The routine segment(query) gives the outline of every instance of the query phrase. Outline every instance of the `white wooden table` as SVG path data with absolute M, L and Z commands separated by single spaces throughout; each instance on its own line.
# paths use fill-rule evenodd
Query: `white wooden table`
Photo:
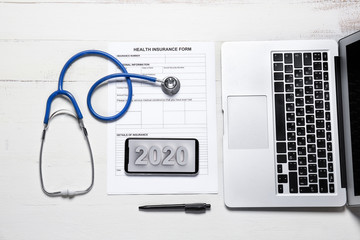
M 244 210 L 236 211 L 227 209 L 223 204 L 221 141 L 222 137 L 220 99 L 221 80 L 220 73 L 220 46 L 223 41 L 295 39 L 338 39 L 360 29 L 360 3 L 356 1 L 315 1 L 295 0 L 289 1 L 193 0 L 178 0 L 174 1 L 148 0 L 123 1 L 119 0 L 57 0 L 53 1 L 9 0 L 0 2 L 0 239 L 107 239 L 296 239 L 360 239 L 360 210 L 345 208 L 336 209 L 260 210 Z M 106 74 L 107 66 L 105 61 L 93 58 L 84 59 L 71 68 L 65 80 L 66 85 L 77 98 L 84 115 L 94 152 L 96 176 L 94 188 L 90 194 L 72 199 L 50 198 L 45 196 L 40 189 L 38 166 L 41 133 L 46 99 L 56 88 L 58 75 L 65 61 L 76 52 L 87 49 L 106 49 L 107 43 L 116 41 L 216 41 L 216 63 L 218 130 L 219 194 L 197 195 L 124 195 L 108 196 L 106 192 L 106 125 L 93 119 L 86 107 L 86 91 L 94 81 Z M 137 211 L 139 205 L 151 203 L 178 203 L 182 202 L 206 202 L 212 204 L 212 209 L 205 214 L 186 214 L 181 212 L 151 213 Z M 64 160 L 62 155 L 57 158 L 56 148 L 74 146 L 71 132 L 66 134 L 65 127 L 61 145 L 48 145 L 49 168 Z M 106 91 L 100 89 L 96 96 L 96 108 L 106 111 Z M 74 181 L 82 181 L 90 175 L 82 169 L 82 164 L 74 164 L 73 170 L 78 172 Z M 63 150 L 61 153 L 75 160 L 82 157 L 83 152 L 78 153 Z M 66 171 L 73 162 L 69 161 L 59 165 Z M 62 175 L 56 171 L 51 181 Z M 65 100 L 61 99 L 54 104 L 64 104 Z

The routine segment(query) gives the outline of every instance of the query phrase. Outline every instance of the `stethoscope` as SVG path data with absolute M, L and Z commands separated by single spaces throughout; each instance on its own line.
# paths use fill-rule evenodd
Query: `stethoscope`
M 76 54 L 66 62 L 60 74 L 58 85 L 58 89 L 50 95 L 47 101 L 44 122 L 44 127 L 41 140 L 40 155 L 39 160 L 40 180 L 42 189 L 45 194 L 50 197 L 55 197 L 59 196 L 64 197 L 73 197 L 77 195 L 82 195 L 87 193 L 92 189 L 94 182 L 94 163 L 93 156 L 88 136 L 88 134 L 83 122 L 83 117 L 79 107 L 73 95 L 68 91 L 63 89 L 63 83 L 66 72 L 73 62 L 81 58 L 90 55 L 103 57 L 113 62 L 122 72 L 108 75 L 100 79 L 93 84 L 90 89 L 87 96 L 87 105 L 90 112 L 97 119 L 104 121 L 114 121 L 122 117 L 126 113 L 130 106 L 132 99 L 132 94 L 133 96 L 131 78 L 146 80 L 154 83 L 159 82 L 164 93 L 171 96 L 177 94 L 180 88 L 180 81 L 175 77 L 167 77 L 163 80 L 160 80 L 154 77 L 143 75 L 128 73 L 123 64 L 116 58 L 108 53 L 97 50 L 86 50 Z M 71 191 L 67 189 L 62 191 L 57 191 L 51 192 L 47 191 L 44 185 L 42 170 L 42 156 L 46 133 L 49 127 L 50 121 L 60 115 L 68 115 L 78 120 L 79 126 L 82 131 L 88 146 L 90 152 L 92 177 L 89 187 L 83 190 Z M 125 78 L 128 89 L 128 93 L 127 100 L 122 110 L 113 116 L 103 116 L 95 112 L 92 106 L 91 101 L 92 94 L 98 86 L 106 81 L 115 78 Z M 59 110 L 50 115 L 51 105 L 54 99 L 59 96 L 66 96 L 71 102 L 75 110 L 75 114 L 67 110 Z

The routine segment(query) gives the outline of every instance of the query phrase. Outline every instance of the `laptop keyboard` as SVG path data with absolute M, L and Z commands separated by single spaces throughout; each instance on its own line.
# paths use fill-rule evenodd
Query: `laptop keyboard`
M 273 52 L 272 57 L 274 92 L 276 132 L 276 154 L 277 190 L 278 194 L 322 194 L 335 192 L 332 147 L 332 143 L 329 87 L 328 62 L 328 52 Z

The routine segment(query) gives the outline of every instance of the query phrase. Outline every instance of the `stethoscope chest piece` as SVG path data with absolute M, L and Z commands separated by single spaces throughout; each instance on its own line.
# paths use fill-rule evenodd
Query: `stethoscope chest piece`
M 170 77 L 166 77 L 161 84 L 162 91 L 166 94 L 169 95 L 175 95 L 180 89 L 180 82 L 176 77 L 172 77 L 172 76 Z

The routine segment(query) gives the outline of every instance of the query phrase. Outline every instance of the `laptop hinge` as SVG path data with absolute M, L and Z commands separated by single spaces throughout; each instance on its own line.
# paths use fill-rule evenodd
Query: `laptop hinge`
M 345 151 L 344 133 L 343 116 L 343 112 L 342 97 L 343 97 L 342 93 L 341 78 L 340 59 L 339 55 L 334 57 L 335 67 L 335 77 L 336 85 L 337 103 L 338 125 L 339 147 L 340 162 L 341 174 L 341 184 L 342 188 L 346 188 L 347 184 L 346 177 L 346 172 Z

